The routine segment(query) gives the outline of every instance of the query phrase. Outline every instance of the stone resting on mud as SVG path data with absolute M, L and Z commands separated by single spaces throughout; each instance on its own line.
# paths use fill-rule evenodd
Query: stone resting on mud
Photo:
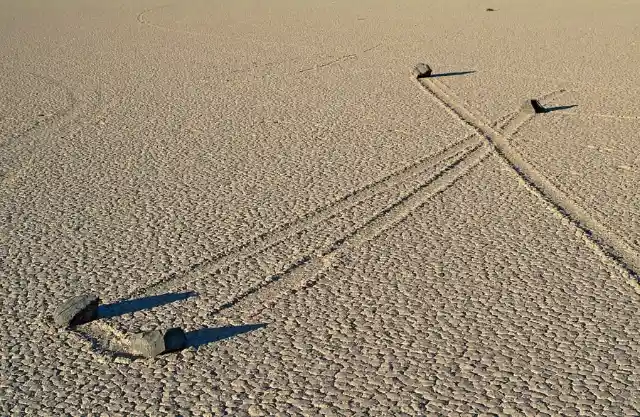
M 180 350 L 186 347 L 187 341 L 184 331 L 180 328 L 172 328 L 167 330 L 154 330 L 137 333 L 131 336 L 130 341 L 131 349 L 133 353 L 148 357 L 153 357 L 165 353 Z
M 97 318 L 98 306 L 100 302 L 99 296 L 91 295 L 82 295 L 72 297 L 56 308 L 52 316 L 54 323 L 61 328 L 66 328 L 84 324 Z
M 541 105 L 539 101 L 535 99 L 528 99 L 523 103 L 522 108 L 525 113 L 531 114 L 535 114 L 544 113 L 546 112 L 545 108 Z
M 418 63 L 414 68 L 412 71 L 412 75 L 417 78 L 421 78 L 430 77 L 432 73 L 432 70 L 430 66 L 426 64 L 422 63 Z

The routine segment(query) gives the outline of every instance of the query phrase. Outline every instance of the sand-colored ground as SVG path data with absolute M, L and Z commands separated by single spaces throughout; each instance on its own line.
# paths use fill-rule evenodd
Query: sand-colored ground
M 188 0 L 182 1 L 0 0 L 0 415 L 536 415 L 636 416 L 640 414 L 640 187 L 640 2 L 628 0 L 494 0 L 418 1 Z M 188 333 L 190 348 L 153 359 L 134 358 L 127 353 L 127 336 L 134 331 L 181 325 Z M 57 330 L 50 320 L 51 311 L 68 296 L 98 293 L 104 304 L 100 319 L 72 330 Z M 526 116 L 518 110 L 526 98 L 538 98 L 551 112 Z M 409 73 L 420 60 L 432 65 L 437 76 L 417 81 Z

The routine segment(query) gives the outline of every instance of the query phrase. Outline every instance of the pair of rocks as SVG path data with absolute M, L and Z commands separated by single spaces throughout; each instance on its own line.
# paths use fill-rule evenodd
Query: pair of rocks
M 130 339 L 130 343 L 133 353 L 148 357 L 153 357 L 158 355 L 183 349 L 187 346 L 187 339 L 184 331 L 180 328 L 172 328 L 167 330 L 156 330 L 139 333 L 132 335 Z M 53 320 L 56 325 L 62 328 L 69 328 L 84 324 L 94 320 L 98 318 L 98 309 L 100 302 L 99 297 L 94 295 L 81 295 L 70 298 L 58 307 L 53 314 Z
M 540 104 L 538 100 L 532 99 L 525 101 L 521 109 L 526 113 L 530 114 L 534 114 L 545 113 L 546 109 Z M 430 77 L 432 74 L 432 69 L 429 65 L 422 63 L 418 63 L 412 71 L 412 75 L 418 79 Z

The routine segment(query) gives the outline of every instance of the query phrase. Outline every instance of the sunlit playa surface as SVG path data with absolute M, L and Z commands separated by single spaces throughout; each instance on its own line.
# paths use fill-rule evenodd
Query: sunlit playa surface
M 138 0 L 0 0 L 0 403 L 0 415 L 343 416 L 531 415 L 640 416 L 640 70 L 640 2 L 627 0 L 460 0 L 406 1 L 246 0 Z

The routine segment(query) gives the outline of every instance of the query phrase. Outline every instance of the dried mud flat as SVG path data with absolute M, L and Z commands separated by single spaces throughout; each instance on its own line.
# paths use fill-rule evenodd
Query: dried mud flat
M 166 1 L 0 1 L 0 298 L 0 415 L 565 415 L 636 416 L 640 414 L 640 286 L 640 143 L 639 4 L 628 1 L 465 1 L 308 1 Z M 129 353 L 133 333 L 178 327 L 186 330 L 187 349 L 144 359 Z M 103 302 L 94 321 L 66 330 L 56 329 L 50 314 L 68 298 L 77 294 L 98 294 Z M 419 61 L 430 64 L 432 76 L 418 79 L 410 72 Z M 537 98 L 546 110 L 537 114 L 522 110 L 523 101 Z

